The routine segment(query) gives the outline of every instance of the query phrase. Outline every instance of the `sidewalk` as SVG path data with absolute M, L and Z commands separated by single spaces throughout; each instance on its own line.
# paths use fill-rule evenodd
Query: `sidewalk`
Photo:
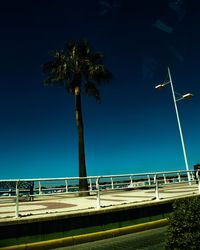
M 15 203 L 14 198 L 10 197 L 10 199 L 6 198 L 0 198 L 0 224 L 10 221 L 16 220 L 41 218 L 58 215 L 65 214 L 74 214 L 79 213 L 83 211 L 91 211 L 105 209 L 113 209 L 119 206 L 134 205 L 144 204 L 154 202 L 158 202 L 159 200 L 155 200 L 156 195 L 155 192 L 155 187 L 150 189 L 134 189 L 116 190 L 104 191 L 100 193 L 100 202 L 101 208 L 97 208 L 97 194 L 93 192 L 90 196 L 86 197 L 79 197 L 73 194 L 62 193 L 45 196 L 40 195 L 40 196 L 35 197 L 34 201 L 20 201 L 19 206 L 19 213 L 21 218 L 15 219 Z M 179 184 L 173 184 L 165 186 L 159 188 L 159 199 L 162 200 L 169 200 L 174 199 L 180 197 L 184 197 L 199 193 L 197 184 L 189 185 L 186 183 Z

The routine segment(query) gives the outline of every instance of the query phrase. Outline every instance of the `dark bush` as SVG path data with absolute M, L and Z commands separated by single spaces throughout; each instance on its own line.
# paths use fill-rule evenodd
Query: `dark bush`
M 167 233 L 166 249 L 179 249 L 183 250 L 187 249 L 192 249 L 199 250 L 200 248 L 200 197 L 190 197 L 192 198 L 187 198 L 175 201 L 173 205 L 174 211 L 169 218 L 169 225 Z

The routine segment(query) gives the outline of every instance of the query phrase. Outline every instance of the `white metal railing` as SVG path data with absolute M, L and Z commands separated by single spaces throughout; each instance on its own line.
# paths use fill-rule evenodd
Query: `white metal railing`
M 97 201 L 96 207 L 101 209 L 101 193 L 103 192 L 110 191 L 114 192 L 115 190 L 135 188 L 135 189 L 140 188 L 147 187 L 155 188 L 155 196 L 156 200 L 159 200 L 159 185 L 170 185 L 174 183 L 179 184 L 185 182 L 191 184 L 191 180 L 198 182 L 198 191 L 200 194 L 200 188 L 199 171 L 193 171 L 180 170 L 178 171 L 156 172 L 133 174 L 110 175 L 98 176 L 90 176 L 86 177 L 89 182 L 89 186 L 88 188 L 89 192 L 96 193 Z M 85 192 L 78 190 L 78 181 L 85 178 L 73 177 L 66 178 L 48 178 L 26 179 L 22 179 L 0 180 L 0 183 L 15 183 L 15 190 L 10 189 L 10 188 L 2 190 L 0 188 L 0 199 L 15 199 L 15 217 L 18 218 L 19 216 L 19 207 L 20 199 L 21 195 L 31 200 L 35 197 L 53 195 L 62 195 L 78 193 Z M 28 190 L 20 189 L 19 184 L 23 182 L 34 182 L 35 186 L 32 193 Z M 188 172 L 192 178 L 188 181 Z

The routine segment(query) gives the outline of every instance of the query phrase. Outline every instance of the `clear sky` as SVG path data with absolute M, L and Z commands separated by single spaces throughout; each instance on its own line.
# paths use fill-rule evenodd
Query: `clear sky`
M 78 176 L 78 164 L 77 133 L 75 121 L 74 102 L 74 97 L 66 92 L 63 87 L 47 87 L 43 85 L 44 76 L 41 69 L 41 65 L 49 60 L 48 52 L 53 49 L 62 49 L 69 40 L 77 40 L 83 37 L 87 38 L 95 50 L 103 52 L 106 57 L 105 63 L 115 76 L 111 83 L 101 87 L 102 104 L 98 104 L 92 97 L 83 97 L 83 111 L 85 126 L 86 160 L 88 175 L 113 174 L 185 169 L 183 154 L 171 92 L 169 86 L 161 92 L 155 91 L 154 86 L 165 79 L 167 72 L 167 66 L 170 66 L 175 89 L 177 93 L 193 92 L 195 97 L 191 100 L 179 102 L 178 105 L 190 168 L 200 161 L 200 118 L 199 114 L 200 100 L 200 32 L 199 27 L 200 19 L 199 10 L 200 4 L 198 0 L 133 0 L 96 0 L 39 0 L 30 1 L 17 0 L 1 1 L 0 16 L 0 47 L 1 53 L 0 68 L 0 155 L 1 179 L 14 178 L 53 177 Z

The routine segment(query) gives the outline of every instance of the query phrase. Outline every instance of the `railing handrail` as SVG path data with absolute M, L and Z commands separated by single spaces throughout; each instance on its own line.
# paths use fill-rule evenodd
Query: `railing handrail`
M 107 178 L 113 178 L 124 177 L 128 177 L 133 176 L 131 177 L 144 176 L 148 176 L 168 174 L 180 173 L 195 172 L 197 171 L 195 170 L 178 170 L 174 171 L 168 171 L 156 172 L 138 173 L 126 174 L 108 175 L 93 176 L 81 177 L 66 177 L 48 178 L 33 178 L 11 179 L 6 179 L 0 180 L 0 182 L 22 182 L 41 181 L 48 181 L 71 180 L 90 179 L 95 179 L 100 178 L 98 179 Z

